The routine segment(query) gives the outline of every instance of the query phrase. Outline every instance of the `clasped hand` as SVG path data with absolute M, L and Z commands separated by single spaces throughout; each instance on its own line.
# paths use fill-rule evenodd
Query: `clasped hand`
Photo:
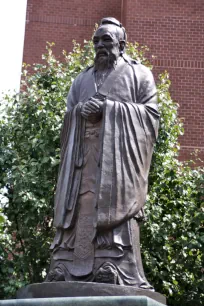
M 91 123 L 95 123 L 101 120 L 102 115 L 102 111 L 103 103 L 102 101 L 96 98 L 93 97 L 88 100 L 88 101 L 84 103 L 81 110 L 81 114 L 84 118 L 85 119 L 91 122 Z

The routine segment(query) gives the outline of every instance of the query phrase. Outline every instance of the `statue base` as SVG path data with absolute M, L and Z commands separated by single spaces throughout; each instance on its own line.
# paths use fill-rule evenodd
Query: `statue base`
M 126 306 L 161 306 L 165 305 L 145 296 L 125 297 L 117 296 L 113 297 L 109 297 L 83 297 L 61 298 L 46 298 L 32 299 L 28 299 L 10 300 L 0 301 L 0 306 L 117 306 L 121 305 Z
M 131 286 L 126 286 L 107 284 L 103 283 L 81 282 L 69 282 L 47 282 L 36 284 L 32 284 L 20 289 L 17 293 L 17 299 L 47 298 L 84 297 L 97 297 L 104 296 L 108 297 L 113 296 L 115 297 L 120 296 L 120 298 L 125 299 L 129 296 L 142 298 L 148 302 L 147 297 L 161 304 L 166 305 L 166 298 L 159 293 L 155 292 L 149 290 L 141 289 Z M 73 304 L 61 304 L 64 305 L 79 305 L 77 304 Z M 145 305 L 158 305 L 156 304 L 150 304 L 146 303 Z M 136 305 L 142 305 L 144 304 L 133 304 Z M 112 305 L 119 305 L 117 304 L 109 304 Z M 108 303 L 103 305 L 109 305 Z M 101 300 L 100 298 L 97 300 Z M 101 299 L 104 300 L 104 298 Z

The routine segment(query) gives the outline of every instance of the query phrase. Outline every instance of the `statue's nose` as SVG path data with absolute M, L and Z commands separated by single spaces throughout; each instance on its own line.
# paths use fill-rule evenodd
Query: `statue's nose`
M 100 40 L 97 45 L 97 48 L 103 48 L 104 46 L 103 42 Z

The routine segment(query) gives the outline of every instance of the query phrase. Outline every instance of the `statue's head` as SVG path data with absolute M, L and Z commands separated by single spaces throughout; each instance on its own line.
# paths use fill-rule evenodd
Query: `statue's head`
M 111 67 L 121 54 L 124 53 L 127 36 L 124 28 L 120 22 L 116 19 L 111 17 L 107 17 L 102 19 L 100 25 L 94 34 L 93 39 L 94 48 L 96 53 L 95 60 L 95 65 L 97 69 L 102 70 L 108 67 Z

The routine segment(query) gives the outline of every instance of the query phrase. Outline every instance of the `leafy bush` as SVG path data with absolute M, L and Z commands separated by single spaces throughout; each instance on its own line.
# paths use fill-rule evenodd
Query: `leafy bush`
M 52 53 L 52 44 L 47 45 L 47 54 L 43 55 L 44 64 L 36 64 L 32 67 L 24 67 L 21 93 L 11 96 L 7 96 L 1 101 L 0 134 L 1 147 L 0 152 L 0 183 L 2 202 L 0 209 L 0 298 L 12 297 L 18 288 L 28 283 L 41 282 L 45 276 L 49 263 L 49 246 L 53 237 L 52 221 L 53 217 L 53 200 L 57 177 L 60 158 L 59 137 L 66 104 L 66 97 L 73 79 L 86 67 L 92 64 L 94 54 L 91 42 L 85 42 L 84 48 L 75 42 L 73 52 L 68 54 L 63 53 L 63 60 L 59 61 Z M 147 221 L 141 228 L 143 256 L 143 260 L 147 277 L 157 290 L 167 296 L 169 305 L 201 305 L 203 296 L 202 289 L 202 246 L 204 238 L 202 221 L 203 215 L 202 200 L 203 168 L 191 169 L 187 164 L 179 162 L 177 158 L 179 147 L 178 138 L 183 132 L 182 125 L 177 115 L 178 105 L 172 101 L 169 91 L 170 81 L 166 71 L 159 76 L 158 87 L 158 92 L 161 117 L 160 132 L 153 157 L 150 178 L 149 193 L 146 206 Z M 134 58 L 139 58 L 145 65 L 152 67 L 147 59 L 145 53 L 149 49 L 136 44 L 128 44 L 127 51 Z

